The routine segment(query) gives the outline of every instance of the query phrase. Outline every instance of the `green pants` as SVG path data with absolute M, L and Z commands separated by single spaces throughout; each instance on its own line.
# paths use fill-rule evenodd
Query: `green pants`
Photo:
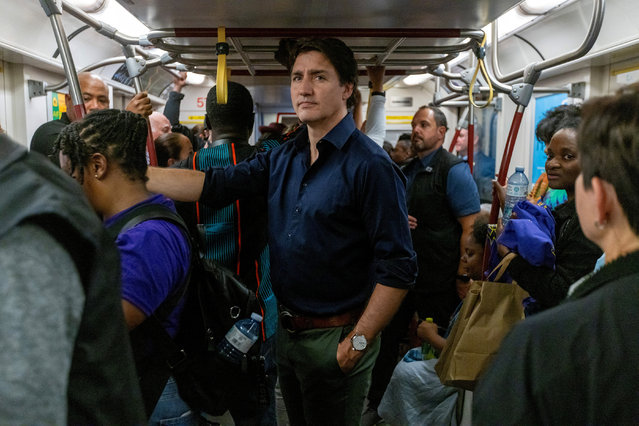
M 353 326 L 309 330 L 291 334 L 279 325 L 277 333 L 277 361 L 279 381 L 291 426 L 306 425 L 320 425 L 324 426 L 335 425 L 359 425 L 366 395 L 370 384 L 371 374 L 379 349 L 380 341 L 379 336 L 370 342 L 366 352 L 352 371 L 348 374 L 344 374 L 339 367 L 336 357 L 338 344 L 349 334 Z

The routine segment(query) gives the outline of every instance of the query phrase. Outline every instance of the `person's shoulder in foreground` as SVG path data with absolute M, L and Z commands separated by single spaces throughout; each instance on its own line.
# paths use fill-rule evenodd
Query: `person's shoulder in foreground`
M 0 135 L 0 227 L 3 249 L 14 247 L 12 262 L 5 255 L 2 280 L 3 326 L 15 321 L 16 326 L 0 334 L 6 353 L 23 353 L 11 361 L 14 368 L 2 369 L 0 383 L 11 383 L 7 389 L 0 385 L 0 394 L 7 390 L 8 394 L 0 397 L 0 423 L 45 423 L 96 424 L 140 424 L 145 421 L 121 308 L 118 281 L 117 254 L 96 216 L 90 209 L 77 184 L 41 155 L 28 153 L 25 148 Z
M 639 370 L 633 367 L 639 359 L 639 342 L 635 337 L 639 331 L 639 307 L 636 303 L 639 292 L 639 254 L 635 253 L 607 266 L 582 283 L 571 297 L 562 305 L 530 317 L 515 327 L 503 342 L 498 354 L 480 381 L 474 394 L 473 409 L 473 424 L 501 424 L 505 425 L 534 424 L 604 424 L 610 422 L 629 425 L 639 419 L 639 399 L 636 384 L 639 380 Z

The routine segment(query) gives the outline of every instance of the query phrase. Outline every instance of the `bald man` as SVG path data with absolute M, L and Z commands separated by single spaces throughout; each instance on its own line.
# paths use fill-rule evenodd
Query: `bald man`
M 161 136 L 161 135 L 171 133 L 171 124 L 169 119 L 163 114 L 159 112 L 155 111 L 149 117 L 149 122 L 151 127 L 152 133 L 154 140 Z
M 72 122 L 77 120 L 81 117 L 77 117 L 72 106 L 72 101 L 69 94 L 65 94 L 66 105 L 68 106 L 67 112 L 62 114 L 60 119 L 51 121 L 43 124 L 36 130 L 31 140 L 30 149 L 33 151 L 39 152 L 51 158 L 54 164 L 58 165 L 57 157 L 52 157 L 54 143 L 62 129 Z M 110 101 L 108 88 L 106 84 L 100 76 L 87 72 L 78 73 L 78 79 L 82 95 L 85 108 L 87 114 L 97 110 L 101 110 L 109 108 Z M 152 111 L 152 104 L 145 91 L 135 95 L 126 108 L 128 110 L 146 117 L 150 115 Z

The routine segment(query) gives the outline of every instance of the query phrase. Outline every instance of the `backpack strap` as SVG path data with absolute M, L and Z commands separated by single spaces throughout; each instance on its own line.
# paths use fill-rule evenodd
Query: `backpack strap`
M 189 243 L 191 254 L 191 260 L 186 278 L 160 305 L 156 310 L 131 332 L 132 341 L 144 336 L 154 342 L 156 353 L 154 357 L 147 359 L 147 365 L 143 374 L 138 378 L 148 416 L 151 414 L 172 370 L 185 359 L 184 351 L 177 345 L 163 327 L 162 321 L 167 318 L 185 296 L 189 287 L 192 270 L 193 260 L 196 256 L 192 240 L 186 225 L 180 216 L 167 207 L 159 204 L 145 204 L 129 211 L 115 221 L 107 230 L 114 241 L 120 234 L 147 220 L 163 220 L 174 224 L 179 227 Z
M 187 227 L 182 218 L 167 207 L 159 204 L 144 204 L 133 209 L 126 213 L 111 225 L 108 230 L 114 241 L 119 234 L 123 233 L 141 223 L 150 220 L 163 220 L 174 224 L 179 227 L 189 243 L 191 254 L 191 260 L 193 256 L 194 247 Z M 190 267 L 187 276 L 182 285 L 175 290 L 154 312 L 149 318 L 154 317 L 160 322 L 169 316 L 186 293 L 190 279 L 191 273 Z
M 132 209 L 126 213 L 109 226 L 108 231 L 112 238 L 116 239 L 119 234 L 132 228 L 142 222 L 155 219 L 165 220 L 174 224 L 181 228 L 189 240 L 188 228 L 181 217 L 166 206 L 158 204 L 145 204 Z

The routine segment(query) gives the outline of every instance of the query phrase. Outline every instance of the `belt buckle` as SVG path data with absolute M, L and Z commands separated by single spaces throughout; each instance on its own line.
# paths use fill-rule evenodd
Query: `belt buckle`
M 286 310 L 280 310 L 280 311 L 279 315 L 281 324 L 285 330 L 292 334 L 296 333 L 297 330 L 294 329 L 292 323 L 293 314 L 290 312 Z

